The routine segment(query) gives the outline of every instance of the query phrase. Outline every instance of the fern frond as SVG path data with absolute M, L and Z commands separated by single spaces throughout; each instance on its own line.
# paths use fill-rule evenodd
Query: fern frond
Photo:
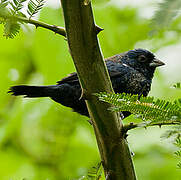
M 99 180 L 101 176 L 102 172 L 102 168 L 101 163 L 98 163 L 98 165 L 93 167 L 88 171 L 88 176 L 87 174 L 88 179 L 94 180 L 92 179 L 96 180 Z
M 27 11 L 30 17 L 28 18 L 31 18 L 32 17 L 40 11 L 45 3 L 45 1 L 43 0 L 30 0 L 28 4 L 28 10 Z
M 19 33 L 20 27 L 20 23 L 24 23 L 22 22 L 18 22 L 15 17 L 8 9 L 8 8 L 1 6 L 0 7 L 0 24 L 3 24 L 4 26 L 4 31 L 3 36 L 5 36 L 7 38 L 13 38 Z M 16 13 L 20 16 L 23 16 L 20 11 Z M 20 14 L 22 15 L 19 15 Z M 7 18 L 8 17 L 10 18 Z
M 181 150 L 179 150 L 174 153 L 174 154 L 179 157 L 181 158 Z
M 12 15 L 17 15 L 19 11 L 23 8 L 23 3 L 27 0 L 12 0 L 14 1 L 10 2 L 11 6 L 10 11 L 11 9 Z
M 180 132 L 176 139 L 174 144 L 179 148 L 181 148 L 181 132 Z M 179 156 L 181 155 L 180 153 Z
M 8 3 L 9 5 L 9 0 L 1 0 L 0 3 L 0 9 L 3 8 L 7 7 Z
M 41 27 L 49 30 L 54 32 L 55 33 L 63 36 L 66 37 L 66 35 L 65 28 L 59 27 L 60 26 L 51 25 L 46 23 L 31 19 L 31 17 L 37 13 L 41 10 L 43 6 L 45 1 L 43 0 L 0 0 L 0 24 L 6 25 L 4 35 L 5 36 L 8 38 L 13 38 L 19 31 L 19 25 L 23 23 L 35 25 L 37 27 Z M 23 5 L 25 1 L 26 1 L 30 2 L 28 4 L 27 10 L 30 17 L 28 18 L 27 19 L 26 15 L 21 12 Z M 9 23 L 12 22 L 12 25 Z M 12 33 L 9 31 L 12 30 Z M 10 4 L 9 1 L 10 2 L 12 3 Z M 10 5 L 9 5 L 8 5 L 9 2 Z M 6 22 L 7 20 L 7 24 Z
M 14 38 L 19 32 L 20 28 L 20 24 L 17 22 L 13 20 L 8 19 L 8 21 L 7 19 L 4 25 L 4 35 L 2 36 L 5 36 L 7 38 Z
M 0 3 L 0 24 L 4 24 L 5 22 L 5 20 L 2 16 L 2 15 L 7 14 L 7 8 L 6 8 L 9 2 L 8 0 L 1 0 Z
M 181 104 L 180 100 L 179 100 L 172 102 L 167 101 L 158 99 L 156 100 L 155 101 L 153 97 L 142 97 L 139 99 L 137 95 L 125 94 L 126 93 L 121 94 L 117 94 L 113 93 L 111 94 L 105 93 L 101 93 L 97 95 L 101 101 L 104 101 L 112 104 L 116 107 L 112 107 L 111 110 L 119 112 L 120 111 L 128 111 L 140 118 L 144 120 L 148 119 L 152 122 L 166 121 L 169 122 L 181 122 Z
M 181 169 L 181 163 L 180 161 L 177 165 L 178 168 Z
M 157 11 L 155 13 L 152 19 L 152 24 L 156 29 L 160 29 L 160 28 L 168 26 L 171 22 L 178 14 L 178 13 L 181 9 L 181 1 L 179 0 L 164 0 L 163 2 L 159 3 L 159 7 Z
M 89 170 L 87 175 L 80 178 L 78 179 L 81 180 L 101 180 L 102 178 L 102 172 L 103 172 L 101 163 L 97 163 L 99 164 L 93 167 Z
M 4 32 L 3 36 L 5 36 L 7 38 L 13 38 L 19 33 L 20 27 L 20 23 L 24 23 L 22 21 L 18 21 L 16 17 L 18 16 L 21 17 L 27 17 L 20 11 L 23 7 L 23 3 L 28 0 L 14 0 L 10 1 L 6 0 L 1 0 L 0 7 L 0 23 L 4 25 Z M 8 4 L 10 4 L 10 7 L 7 7 Z
M 174 144 L 176 146 L 180 149 L 178 150 L 174 153 L 179 159 L 180 157 L 180 160 L 178 164 L 177 162 L 177 166 L 180 170 L 181 168 L 181 132 L 178 137 L 177 135 L 177 137 Z
M 1 19 L 5 19 L 1 17 L 4 15 L 5 13 L 5 15 L 9 13 L 8 10 L 7 6 L 9 3 L 9 1 L 7 0 L 1 0 L 0 3 L 0 15 Z

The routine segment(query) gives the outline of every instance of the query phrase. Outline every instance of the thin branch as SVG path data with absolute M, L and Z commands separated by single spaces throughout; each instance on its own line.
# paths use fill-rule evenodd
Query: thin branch
M 54 25 L 50 25 L 46 23 L 31 19 L 25 17 L 17 16 L 5 15 L 1 14 L 1 18 L 2 17 L 5 19 L 13 19 L 17 21 L 26 23 L 28 24 L 32 24 L 36 26 L 37 27 L 35 28 L 40 27 L 51 30 L 52 31 L 55 33 L 63 36 L 66 37 L 66 32 L 64 28 L 62 27 L 61 27 Z
M 40 27 L 53 31 L 55 33 L 63 36 L 66 37 L 66 33 L 65 28 L 54 25 L 52 25 L 42 22 L 28 18 L 19 16 L 15 16 L 7 15 L 0 14 L 0 18 L 1 17 L 5 19 L 13 19 L 17 21 L 22 22 L 29 24 L 35 25 L 37 29 L 39 27 Z M 103 30 L 102 28 L 96 25 L 95 28 L 96 28 L 96 32 L 97 34 Z
M 146 124 L 146 125 L 147 126 L 143 126 L 145 125 L 145 123 L 134 123 L 132 122 L 129 124 L 124 125 L 123 132 L 124 130 L 124 134 L 125 133 L 129 130 L 139 127 L 143 127 L 157 126 L 162 127 L 160 126 L 171 125 L 181 125 L 181 123 L 179 122 L 162 122 Z

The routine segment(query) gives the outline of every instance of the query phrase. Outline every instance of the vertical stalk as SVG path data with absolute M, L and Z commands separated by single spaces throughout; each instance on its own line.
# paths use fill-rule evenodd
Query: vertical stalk
M 82 88 L 82 97 L 85 98 L 91 119 L 92 120 L 95 133 L 106 177 L 110 180 L 135 180 L 136 178 L 130 153 L 126 141 L 122 135 L 122 129 L 123 127 L 122 122 L 120 122 L 118 114 L 107 110 L 107 109 L 113 106 L 107 103 L 100 102 L 97 97 L 92 94 L 100 92 L 113 92 L 113 90 L 109 76 L 98 44 L 96 27 L 94 22 L 92 10 L 90 1 L 84 0 L 61 0 L 64 16 L 66 32 L 70 52 L 74 62 L 79 78 Z

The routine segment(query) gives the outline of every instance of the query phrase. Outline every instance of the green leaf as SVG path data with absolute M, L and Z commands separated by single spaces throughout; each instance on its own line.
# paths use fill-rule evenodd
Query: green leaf
M 181 131 L 177 136 L 176 141 L 175 139 L 174 145 L 178 147 L 180 149 L 178 150 L 174 153 L 178 158 L 181 158 Z M 181 169 L 181 160 L 177 165 L 178 168 Z
M 181 131 L 178 135 L 174 144 L 178 147 L 181 148 Z
M 18 14 L 18 15 L 22 17 L 26 17 L 27 16 L 23 13 L 19 11 Z M 21 23 L 22 23 L 22 22 L 21 21 Z
M 23 3 L 28 0 L 12 0 L 14 1 L 10 2 L 11 8 L 10 8 L 13 15 L 17 15 L 23 7 Z
M 14 5 L 11 1 L 10 4 L 13 10 L 15 11 L 16 9 L 16 5 Z
M 87 175 L 80 178 L 78 179 L 81 180 L 101 180 L 102 175 L 103 171 L 101 163 L 98 163 L 97 165 L 93 167 L 89 170 Z
M 179 150 L 174 153 L 177 157 L 178 156 L 181 157 L 181 150 Z
M 8 10 L 7 8 L 6 8 L 9 3 L 9 1 L 7 0 L 2 0 L 0 3 L 0 16 L 4 14 L 7 14 Z
M 45 2 L 44 0 L 30 0 L 28 4 L 28 8 L 27 13 L 28 13 L 30 17 L 29 18 L 33 17 L 35 14 L 36 14 L 42 9 Z
M 9 11 L 8 10 L 6 7 L 8 3 L 9 2 L 4 1 L 3 3 L 1 0 L 0 7 L 0 24 L 4 24 L 6 20 L 5 20 L 4 16 L 5 16 L 9 15 Z
M 2 36 L 5 36 L 7 38 L 14 38 L 19 32 L 20 28 L 20 24 L 17 22 L 13 20 L 7 19 L 9 20 L 6 20 L 4 27 L 4 35 Z
M 128 111 L 145 121 L 149 119 L 152 122 L 168 121 L 169 122 L 181 122 L 181 103 L 180 101 L 176 101 L 172 102 L 159 99 L 155 100 L 154 99 L 153 97 L 143 97 L 139 98 L 138 95 L 124 94 L 126 93 L 119 94 L 111 93 L 113 94 L 103 93 L 99 93 L 101 94 L 97 94 L 97 95 L 101 101 L 104 101 L 110 103 L 114 105 L 110 110 L 117 111 L 117 112 L 124 111 Z
M 7 0 L 1 0 L 0 4 L 0 8 L 4 8 L 8 6 L 7 5 L 9 4 L 9 1 Z
M 178 169 L 181 169 L 181 163 L 180 161 L 177 165 Z

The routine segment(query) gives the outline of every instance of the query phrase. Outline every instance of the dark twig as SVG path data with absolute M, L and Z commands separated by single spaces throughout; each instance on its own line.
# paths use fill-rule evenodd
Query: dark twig
M 123 129 L 124 133 L 125 133 L 129 130 L 139 127 L 144 127 L 159 126 L 160 127 L 166 125 L 180 125 L 181 123 L 179 122 L 164 122 L 152 123 L 148 124 L 142 123 L 134 123 L 132 122 L 123 126 L 125 127 Z

